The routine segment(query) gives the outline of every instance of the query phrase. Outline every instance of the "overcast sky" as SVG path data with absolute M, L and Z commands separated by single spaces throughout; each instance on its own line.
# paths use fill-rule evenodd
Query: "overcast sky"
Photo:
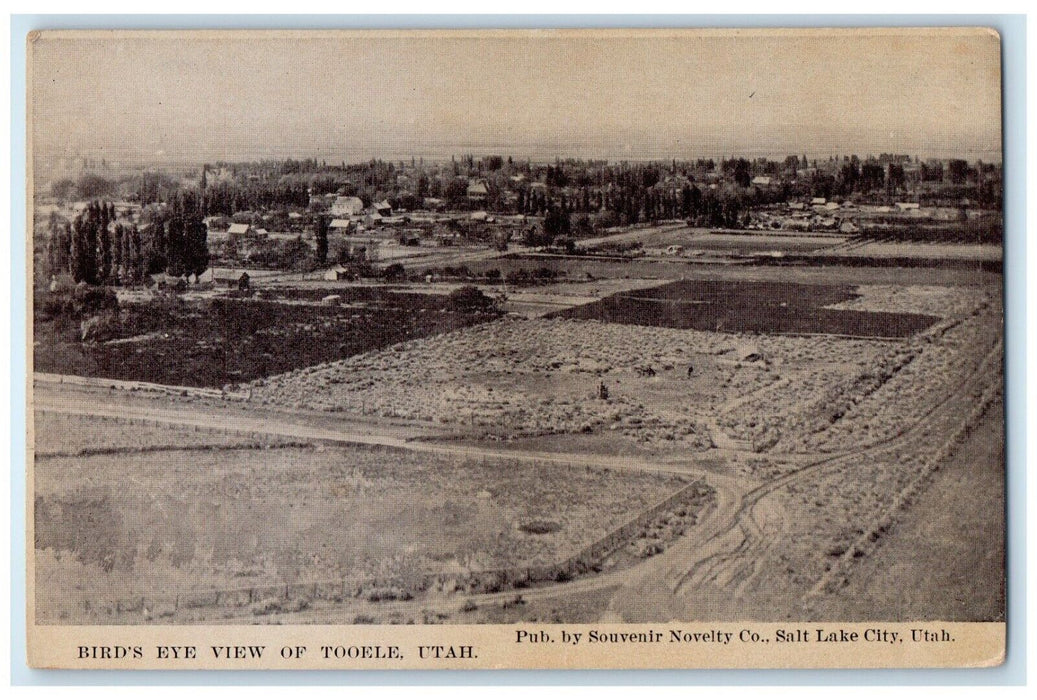
M 871 33 L 782 36 L 745 34 L 622 37 L 615 34 L 421 37 L 366 37 L 295 33 L 290 38 L 222 33 L 194 39 L 161 34 L 103 36 L 45 35 L 33 43 L 33 140 L 41 154 L 79 153 L 121 159 L 231 160 L 267 156 L 327 158 L 483 153 L 631 158 L 735 154 L 756 155 L 902 152 L 923 155 L 962 154 L 969 158 L 1000 158 L 1000 46 L 994 34 L 973 31 L 937 34 L 883 30 Z

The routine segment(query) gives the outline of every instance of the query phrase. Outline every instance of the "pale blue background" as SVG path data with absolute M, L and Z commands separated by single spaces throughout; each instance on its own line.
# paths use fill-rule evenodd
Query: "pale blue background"
M 1025 331 L 1026 327 L 1025 288 L 1026 19 L 1024 15 L 728 15 L 392 16 L 280 15 L 276 16 L 190 15 L 11 15 L 11 187 L 11 405 L 11 680 L 14 685 L 518 685 L 730 684 L 735 685 L 1018 685 L 1026 682 L 1026 516 Z M 435 672 L 413 671 L 269 671 L 265 672 L 203 671 L 40 671 L 25 665 L 25 448 L 17 436 L 25 435 L 25 206 L 25 35 L 33 29 L 175 29 L 454 28 L 633 27 L 692 27 L 931 26 L 990 26 L 1001 32 L 1003 53 L 1005 218 L 1006 389 L 1009 534 L 1008 547 L 1008 653 L 1006 665 L 993 669 L 826 671 L 501 671 Z

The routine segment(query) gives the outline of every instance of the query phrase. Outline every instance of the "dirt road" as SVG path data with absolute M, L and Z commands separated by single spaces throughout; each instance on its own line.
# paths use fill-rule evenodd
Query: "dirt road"
M 296 439 L 383 446 L 432 453 L 482 458 L 532 461 L 625 470 L 683 474 L 701 478 L 716 489 L 716 504 L 690 533 L 658 555 L 627 569 L 521 591 L 525 601 L 570 597 L 616 587 L 603 620 L 636 622 L 678 619 L 738 619 L 743 597 L 751 581 L 777 574 L 763 563 L 780 546 L 786 514 L 767 498 L 784 486 L 820 475 L 854 460 L 876 458 L 887 452 L 908 446 L 936 423 L 960 424 L 971 391 L 999 376 L 984 367 L 999 358 L 1000 348 L 996 345 L 966 381 L 945 394 L 927 413 L 918 416 L 895 438 L 805 463 L 803 468 L 754 487 L 738 479 L 699 469 L 692 464 L 659 463 L 639 457 L 618 457 L 525 450 L 495 449 L 435 441 L 426 431 L 400 426 L 343 424 L 339 428 L 307 424 L 289 414 L 257 416 L 238 405 L 211 407 L 141 405 L 139 397 L 128 397 L 124 391 L 70 392 L 68 388 L 40 376 L 35 383 L 35 408 L 39 410 L 149 422 L 197 428 L 265 434 Z M 311 610 L 279 617 L 284 622 L 322 622 L 371 610 L 381 616 L 394 613 L 414 615 L 426 610 L 456 610 L 461 599 L 456 595 L 397 603 L 366 603 L 362 601 L 339 604 L 316 602 Z M 498 605 L 515 597 L 515 591 L 464 597 L 479 606 Z M 254 621 L 246 610 L 241 614 Z M 809 591 L 797 591 L 801 598 Z
M 989 371 L 989 364 L 1000 360 L 1001 347 L 998 343 L 983 359 L 969 378 L 949 391 L 924 414 L 920 415 L 897 436 L 849 453 L 844 453 L 814 462 L 762 485 L 737 498 L 730 509 L 733 513 L 730 519 L 717 522 L 713 531 L 701 530 L 667 550 L 663 555 L 644 564 L 615 593 L 604 618 L 612 621 L 643 622 L 674 619 L 742 619 L 755 616 L 744 598 L 750 583 L 756 579 L 769 577 L 775 592 L 784 586 L 783 571 L 768 567 L 767 555 L 780 546 L 781 540 L 790 536 L 779 507 L 768 502 L 768 497 L 784 486 L 814 477 L 847 464 L 878 458 L 902 447 L 908 448 L 934 425 L 944 421 L 959 425 L 968 413 L 970 397 L 977 387 L 998 382 L 1000 374 Z M 811 590 L 792 591 L 796 598 L 787 602 L 790 609 L 803 610 L 800 600 L 810 596 Z M 764 532 L 761 521 L 779 532 Z

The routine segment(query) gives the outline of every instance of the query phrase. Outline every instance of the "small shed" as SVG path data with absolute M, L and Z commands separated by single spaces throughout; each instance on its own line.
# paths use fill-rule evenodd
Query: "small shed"
M 334 281 L 347 280 L 352 278 L 352 274 L 345 268 L 341 266 L 337 266 L 326 270 L 323 274 L 323 279 L 326 281 Z

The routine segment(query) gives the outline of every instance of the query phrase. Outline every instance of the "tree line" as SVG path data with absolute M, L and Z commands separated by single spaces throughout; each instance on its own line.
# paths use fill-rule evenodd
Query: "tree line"
M 179 192 L 166 204 L 150 205 L 142 210 L 140 226 L 128 218 L 119 220 L 113 203 L 99 200 L 91 201 L 71 222 L 63 221 L 53 212 L 48 225 L 49 236 L 45 254 L 51 275 L 67 272 L 75 282 L 96 285 L 141 284 L 147 275 L 164 273 L 176 277 L 188 277 L 193 274 L 196 279 L 209 268 L 210 257 L 207 239 L 207 228 L 201 216 L 201 200 L 193 192 Z

